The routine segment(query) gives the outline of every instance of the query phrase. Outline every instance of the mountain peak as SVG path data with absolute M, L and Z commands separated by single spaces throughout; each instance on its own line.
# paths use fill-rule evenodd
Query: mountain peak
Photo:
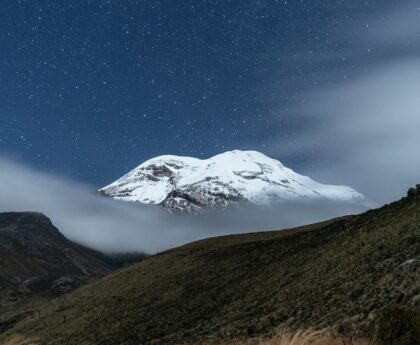
M 271 158 L 257 151 L 248 151 L 234 150 L 219 154 L 207 159 L 169 155 L 159 156 L 146 161 L 113 183 L 99 190 L 103 194 L 110 196 L 116 199 L 152 204 L 159 204 L 173 212 L 195 212 L 208 207 L 224 207 L 241 202 L 248 202 L 259 205 L 288 200 L 301 200 L 324 199 L 351 202 L 361 202 L 365 197 L 349 187 L 343 186 L 323 185 L 286 167 L 279 161 Z

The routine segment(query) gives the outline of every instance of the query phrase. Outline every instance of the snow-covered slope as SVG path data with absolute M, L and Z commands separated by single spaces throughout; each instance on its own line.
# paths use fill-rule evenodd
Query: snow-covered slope
M 243 151 L 235 150 L 220 154 L 205 160 L 201 160 L 196 158 L 167 155 L 161 156 L 148 160 L 113 183 L 99 190 L 103 194 L 122 200 L 152 204 L 159 204 L 173 212 L 195 212 L 208 207 L 224 207 L 241 202 L 249 202 L 259 205 L 288 200 L 298 200 L 325 199 L 329 200 L 362 203 L 364 199 L 362 195 L 351 188 L 345 186 L 323 185 L 305 176 L 299 175 L 276 160 L 272 159 L 257 151 Z

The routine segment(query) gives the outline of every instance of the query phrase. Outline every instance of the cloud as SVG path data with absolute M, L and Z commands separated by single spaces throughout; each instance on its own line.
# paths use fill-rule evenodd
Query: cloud
M 315 54 L 311 62 L 312 66 L 325 65 L 330 56 L 345 56 L 348 63 L 340 65 L 331 65 L 326 71 L 318 72 L 320 78 L 325 77 L 328 82 L 302 90 L 286 111 L 282 105 L 276 105 L 273 109 L 274 117 L 287 111 L 295 126 L 295 134 L 287 139 L 273 140 L 267 146 L 272 147 L 272 153 L 284 159 L 296 157 L 305 157 L 308 164 L 303 169 L 306 173 L 322 182 L 350 185 L 378 203 L 386 203 L 401 197 L 409 187 L 420 182 L 420 163 L 418 151 L 420 147 L 420 52 L 419 45 L 415 43 L 420 41 L 420 9 L 417 2 L 405 1 L 397 8 L 393 6 L 391 11 L 386 12 L 353 21 L 342 31 L 338 31 L 332 39 L 344 43 L 340 50 L 319 56 Z
M 393 9 L 392 13 L 385 14 L 377 18 L 370 23 L 365 25 L 366 30 L 365 35 L 361 36 L 361 40 L 369 44 L 374 44 L 378 46 L 392 47 L 393 48 L 420 42 L 420 6 L 418 1 L 407 1 L 404 3 L 398 4 L 398 8 Z
M 0 179 L 1 183 L 0 202 L 0 212 L 13 211 L 37 211 L 46 214 L 60 230 L 69 239 L 104 252 L 139 252 L 154 253 L 206 237 L 253 231 L 285 228 L 323 220 L 342 215 L 361 211 L 360 207 L 353 205 L 328 202 L 308 203 L 287 203 L 278 205 L 274 208 L 249 208 L 233 210 L 229 212 L 214 212 L 202 217 L 194 216 L 174 216 L 157 207 L 115 201 L 98 195 L 94 192 L 95 188 L 39 171 L 13 161 L 0 158 Z
M 410 59 L 380 66 L 361 78 L 318 92 L 308 93 L 306 104 L 294 110 L 302 116 L 301 120 L 311 124 L 309 129 L 302 131 L 296 141 L 300 144 L 296 149 L 302 151 L 320 152 L 318 171 L 312 172 L 315 176 L 333 183 L 347 183 L 380 202 L 390 201 L 402 195 L 408 187 L 420 181 L 420 161 L 417 156 L 420 145 L 420 97 L 420 59 Z

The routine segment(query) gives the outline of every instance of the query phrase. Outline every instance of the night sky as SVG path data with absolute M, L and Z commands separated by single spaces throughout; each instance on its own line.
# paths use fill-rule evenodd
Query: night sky
M 295 105 L 304 103 L 308 92 L 328 88 L 364 74 L 374 66 L 402 56 L 418 56 L 419 42 L 416 36 L 410 36 L 400 44 L 387 46 L 379 40 L 360 42 L 361 37 L 369 37 L 372 26 L 386 22 L 405 4 L 410 14 L 419 13 L 420 1 L 257 0 L 239 1 L 222 0 L 102 1 L 77 0 L 55 1 L 3 1 L 0 17 L 0 153 L 19 160 L 45 171 L 61 174 L 98 186 L 110 182 L 146 159 L 162 154 L 190 155 L 203 158 L 231 149 L 255 149 L 270 155 L 297 170 L 308 170 L 316 163 L 317 149 L 286 155 L 279 147 L 279 141 L 293 146 L 306 123 L 299 120 Z M 378 36 L 386 39 L 387 32 L 375 31 Z

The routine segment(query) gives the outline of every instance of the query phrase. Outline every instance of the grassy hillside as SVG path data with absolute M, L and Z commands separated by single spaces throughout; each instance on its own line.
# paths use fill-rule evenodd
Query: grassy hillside
M 146 259 L 140 263 L 109 275 L 58 299 L 32 318 L 20 323 L 13 329 L 14 333 L 37 337 L 41 344 L 69 345 L 98 344 L 174 344 L 206 339 L 224 339 L 247 338 L 259 335 L 270 336 L 278 327 L 299 328 L 319 328 L 331 327 L 337 332 L 356 335 L 367 335 L 383 313 L 383 308 L 399 308 L 395 314 L 399 316 L 409 307 L 413 310 L 420 307 L 420 188 L 412 190 L 407 198 L 382 208 L 359 215 L 288 231 L 249 234 L 216 238 L 193 243 Z M 400 333 L 400 328 L 386 327 L 384 333 L 390 329 Z

